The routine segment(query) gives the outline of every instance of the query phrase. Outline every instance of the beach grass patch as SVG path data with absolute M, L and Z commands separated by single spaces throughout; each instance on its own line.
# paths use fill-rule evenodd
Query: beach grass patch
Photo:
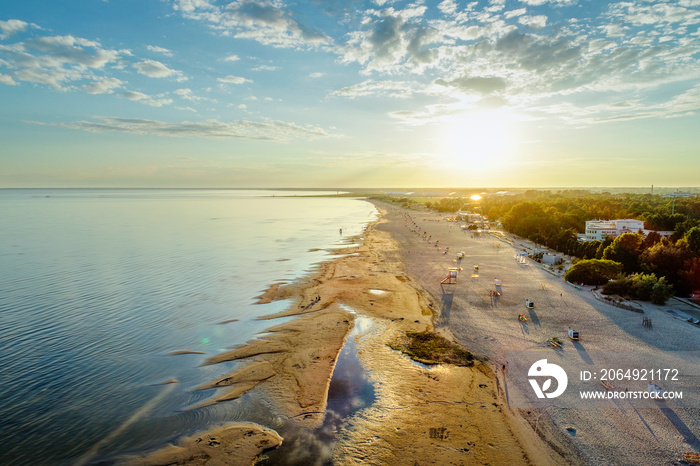
M 474 364 L 474 357 L 472 353 L 462 348 L 458 345 L 435 333 L 426 331 L 427 332 L 407 332 L 404 338 L 392 343 L 391 348 L 402 352 L 418 362 L 431 365 L 444 363 L 465 366 L 470 366 Z

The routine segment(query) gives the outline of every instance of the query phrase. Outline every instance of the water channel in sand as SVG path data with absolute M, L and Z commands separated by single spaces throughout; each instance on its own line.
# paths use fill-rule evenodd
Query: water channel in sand
M 375 326 L 374 322 L 371 318 L 356 316 L 354 327 L 340 353 L 330 383 L 325 417 L 322 426 L 312 430 L 299 428 L 289 421 L 275 429 L 284 439 L 283 444 L 277 449 L 267 454 L 267 458 L 257 464 L 266 466 L 279 465 L 323 465 L 332 464 L 333 447 L 336 441 L 338 433 L 349 419 L 363 409 L 371 406 L 375 400 L 375 388 L 368 375 L 358 359 L 356 339 L 366 334 Z

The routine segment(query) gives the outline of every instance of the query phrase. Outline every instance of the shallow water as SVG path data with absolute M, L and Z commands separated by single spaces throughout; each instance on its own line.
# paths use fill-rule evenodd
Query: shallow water
M 0 379 L 0 456 L 4 464 L 73 464 L 152 447 L 219 422 L 251 419 L 260 407 L 254 396 L 248 403 L 227 403 L 193 411 L 180 411 L 212 394 L 207 392 L 191 392 L 191 388 L 231 370 L 235 363 L 198 367 L 204 359 L 231 346 L 243 343 L 272 324 L 254 318 L 284 310 L 285 302 L 253 306 L 254 297 L 276 280 L 293 280 L 330 256 L 325 249 L 342 246 L 377 216 L 371 204 L 353 199 L 284 197 L 290 192 L 273 192 L 197 190 L 0 190 L 0 365 L 3 369 Z M 177 350 L 197 351 L 205 354 L 167 355 Z M 173 377 L 180 382 L 174 385 L 156 385 Z
M 276 428 L 284 440 L 279 448 L 267 454 L 267 459 L 257 464 L 261 466 L 319 466 L 332 464 L 333 449 L 338 433 L 350 417 L 363 409 L 372 405 L 376 398 L 374 385 L 358 360 L 356 338 L 369 332 L 374 326 L 372 319 L 358 316 L 355 320 L 355 325 L 340 353 L 330 382 L 325 417 L 322 425 L 316 429 L 307 429 L 297 428 L 291 423 L 282 425 Z

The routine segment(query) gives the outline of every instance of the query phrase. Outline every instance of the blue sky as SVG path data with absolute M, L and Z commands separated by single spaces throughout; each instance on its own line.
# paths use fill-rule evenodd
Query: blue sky
M 700 184 L 700 63 L 700 0 L 605 2 L 581 0 L 394 1 L 174 0 L 82 0 L 69 2 L 29 1 L 2 4 L 0 17 L 0 187 L 76 186 L 215 187 L 586 186 L 696 186 Z

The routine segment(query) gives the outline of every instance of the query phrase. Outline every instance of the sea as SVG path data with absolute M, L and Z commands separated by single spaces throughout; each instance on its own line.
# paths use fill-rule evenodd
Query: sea
M 252 421 L 273 427 L 280 423 L 255 390 L 239 400 L 199 409 L 188 409 L 213 394 L 191 389 L 233 370 L 235 362 L 202 367 L 204 359 L 254 338 L 285 319 L 262 321 L 256 318 L 285 310 L 291 303 L 284 301 L 255 305 L 256 298 L 273 283 L 290 282 L 312 272 L 319 263 L 333 259 L 332 250 L 352 246 L 378 214 L 373 205 L 363 200 L 335 196 L 336 192 L 249 190 L 89 189 L 0 189 L 0 452 L 1 465 L 58 465 L 111 464 L 125 454 L 144 452 L 227 421 Z

